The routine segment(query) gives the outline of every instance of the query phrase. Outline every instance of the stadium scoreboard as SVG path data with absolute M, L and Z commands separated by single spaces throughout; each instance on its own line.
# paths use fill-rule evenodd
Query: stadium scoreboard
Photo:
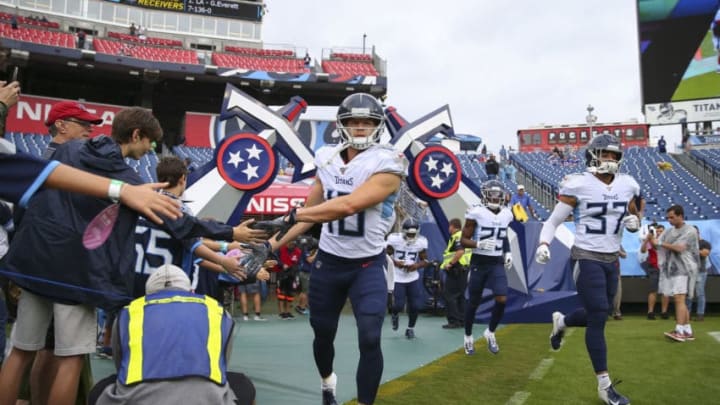
M 225 0 L 105 0 L 110 2 L 142 7 L 151 9 L 175 12 L 183 12 L 192 14 L 252 21 L 261 21 L 263 12 L 262 7 L 262 3 L 237 2 Z

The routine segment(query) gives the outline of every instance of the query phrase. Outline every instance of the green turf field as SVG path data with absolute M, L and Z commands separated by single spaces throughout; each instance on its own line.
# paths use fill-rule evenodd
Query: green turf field
M 720 75 L 714 71 L 703 74 L 683 80 L 678 87 L 673 95 L 672 100 L 682 100 L 717 97 L 720 90 Z
M 461 349 L 383 385 L 378 396 L 377 404 L 599 404 L 596 389 L 597 383 L 585 347 L 583 329 L 576 329 L 567 336 L 563 347 L 558 352 L 551 352 L 548 341 L 550 324 L 516 324 L 502 328 L 496 334 L 502 352 L 495 356 L 485 350 L 483 339 L 476 342 L 476 354 L 467 357 Z M 673 319 L 650 321 L 640 316 L 629 316 L 621 321 L 608 320 L 606 334 L 609 351 L 608 362 L 612 379 L 623 380 L 617 390 L 629 397 L 634 404 L 710 404 L 720 402 L 720 342 L 709 334 L 713 332 L 720 334 L 720 318 L 714 317 L 692 324 L 696 338 L 694 342 L 674 343 L 664 337 L 662 332 L 671 330 L 674 326 Z

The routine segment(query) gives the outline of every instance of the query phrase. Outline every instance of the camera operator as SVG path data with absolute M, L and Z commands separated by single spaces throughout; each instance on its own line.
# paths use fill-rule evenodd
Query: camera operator
M 302 253 L 299 268 L 299 284 L 300 289 L 298 297 L 298 304 L 295 308 L 296 312 L 305 315 L 309 314 L 308 307 L 308 293 L 312 267 L 316 257 L 318 245 L 318 239 L 308 235 L 304 235 L 298 238 L 298 245 Z
M 647 254 L 647 258 L 640 265 L 646 273 L 648 278 L 648 301 L 647 320 L 655 320 L 656 316 L 654 310 L 656 303 L 659 284 L 660 252 L 655 248 L 658 239 L 664 230 L 664 225 L 653 223 L 648 226 L 648 232 L 641 244 L 640 249 L 640 254 Z M 663 317 L 667 316 L 667 310 L 669 303 L 669 297 L 662 296 L 661 313 Z

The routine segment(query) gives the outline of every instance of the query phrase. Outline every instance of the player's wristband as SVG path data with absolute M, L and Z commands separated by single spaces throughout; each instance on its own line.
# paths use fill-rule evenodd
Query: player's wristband
M 228 243 L 224 241 L 221 241 L 219 242 L 220 246 L 220 251 L 224 254 L 226 254 L 228 250 Z
M 121 189 L 125 183 L 119 180 L 112 179 L 108 188 L 108 192 L 107 197 L 114 203 L 118 203 L 120 199 Z

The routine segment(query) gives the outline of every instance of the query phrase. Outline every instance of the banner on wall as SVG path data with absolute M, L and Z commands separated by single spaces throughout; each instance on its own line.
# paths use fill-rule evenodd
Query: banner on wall
M 68 100 L 20 94 L 18 105 L 11 109 L 7 119 L 6 127 L 6 131 L 13 132 L 44 134 L 48 133 L 48 130 L 44 123 L 52 106 L 58 102 Z M 100 116 L 103 120 L 103 123 L 95 127 L 92 136 L 97 136 L 102 134 L 109 135 L 113 120 L 116 113 L 125 107 L 121 106 L 106 104 L 86 102 L 81 102 L 90 112 Z
M 676 124 L 694 122 L 716 121 L 720 120 L 720 98 L 698 100 L 649 104 L 645 105 L 646 122 L 653 125 Z

